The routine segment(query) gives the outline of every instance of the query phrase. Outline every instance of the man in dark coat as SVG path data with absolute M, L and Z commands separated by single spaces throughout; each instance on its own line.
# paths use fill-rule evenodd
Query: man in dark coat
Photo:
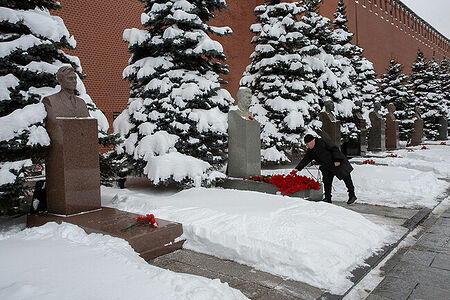
M 355 194 L 354 188 L 350 174 L 353 169 L 345 156 L 333 142 L 325 138 L 317 138 L 309 134 L 307 134 L 304 138 L 305 143 L 308 148 L 304 157 L 296 167 L 295 170 L 301 170 L 309 164 L 313 160 L 319 163 L 321 172 L 322 172 L 325 195 L 323 201 L 331 203 L 331 194 L 332 184 L 334 176 L 341 180 L 343 180 L 347 188 L 349 197 L 347 204 L 351 204 L 355 202 L 357 198 Z

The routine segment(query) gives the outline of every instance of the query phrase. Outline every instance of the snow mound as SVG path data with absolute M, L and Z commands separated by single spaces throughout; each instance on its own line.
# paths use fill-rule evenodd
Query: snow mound
M 151 298 L 158 299 L 248 299 L 239 291 L 231 288 L 225 283 L 221 283 L 219 279 L 213 280 L 192 275 L 176 273 L 147 264 L 131 247 L 127 242 L 121 239 L 101 234 L 87 234 L 80 228 L 74 225 L 65 223 L 59 225 L 53 222 L 40 227 L 27 229 L 17 233 L 6 233 L 0 234 L 0 262 L 2 269 L 0 276 L 0 299 L 7 299 L 120 299 L 138 299 L 146 295 Z
M 176 152 L 172 152 L 167 154 L 159 156 L 155 156 L 148 159 L 148 162 L 144 170 L 144 172 L 153 183 L 157 184 L 171 178 L 178 182 L 182 182 L 184 180 L 192 180 L 195 186 L 199 186 L 203 180 L 207 179 L 206 172 L 212 168 L 210 164 L 202 160 Z
M 363 264 L 365 259 L 382 247 L 390 234 L 387 230 L 369 221 L 358 213 L 336 206 L 325 203 L 317 203 L 286 197 L 253 192 L 215 189 L 193 188 L 168 197 L 150 197 L 130 191 L 120 193 L 114 197 L 112 205 L 120 209 L 137 213 L 146 213 L 150 211 L 159 217 L 182 223 L 184 232 L 183 237 L 186 238 L 185 248 L 242 263 L 263 271 L 311 284 L 338 294 L 345 292 L 352 284 L 349 279 L 354 268 Z
M 8 162 L 0 163 L 0 186 L 7 184 L 11 184 L 15 182 L 17 178 L 17 176 L 11 172 L 11 170 L 18 171 L 25 167 L 30 167 L 32 164 L 31 158 L 26 160 L 16 161 L 12 162 Z
M 48 146 L 50 143 L 50 139 L 47 133 L 36 128 L 41 128 L 41 126 L 30 128 L 33 124 L 42 124 L 47 115 L 43 103 L 38 103 L 36 104 L 31 104 L 26 106 L 22 109 L 18 109 L 4 117 L 0 118 L 0 135 L 0 141 L 7 141 L 12 139 L 16 136 L 19 136 L 27 130 L 34 131 L 35 135 L 27 143 L 32 146 L 37 145 Z

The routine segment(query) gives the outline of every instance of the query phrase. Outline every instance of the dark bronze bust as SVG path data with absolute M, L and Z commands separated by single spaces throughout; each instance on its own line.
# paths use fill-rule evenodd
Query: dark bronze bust
M 85 101 L 74 94 L 77 82 L 77 77 L 73 68 L 69 66 L 62 66 L 57 73 L 57 79 L 61 86 L 61 91 L 55 94 L 45 97 L 43 101 L 47 112 L 47 123 L 48 125 L 58 117 L 90 117 Z

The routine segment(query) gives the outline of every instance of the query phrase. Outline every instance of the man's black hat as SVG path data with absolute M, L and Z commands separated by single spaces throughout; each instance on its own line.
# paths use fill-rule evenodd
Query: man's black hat
M 308 134 L 304 136 L 304 140 L 305 144 L 311 142 L 314 138 L 314 136 L 310 134 Z

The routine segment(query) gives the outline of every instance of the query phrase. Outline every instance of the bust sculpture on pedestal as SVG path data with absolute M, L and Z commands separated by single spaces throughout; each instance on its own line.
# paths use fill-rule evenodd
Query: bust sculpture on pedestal
M 423 120 L 421 116 L 421 112 L 419 107 L 415 105 L 414 112 L 414 118 L 413 131 L 411 134 L 411 145 L 414 146 L 420 145 L 422 143 L 423 135 L 423 124 L 424 124 Z
M 259 176 L 261 173 L 261 158 L 260 124 L 251 116 L 249 109 L 252 96 L 250 88 L 241 87 L 237 93 L 238 109 L 230 110 L 228 116 L 228 176 L 239 178 L 253 176 Z
M 373 151 L 386 151 L 385 124 L 385 120 L 380 113 L 381 105 L 377 100 L 374 104 L 374 110 L 368 114 L 371 122 L 371 127 L 369 131 L 368 150 Z
M 130 220 L 135 220 L 139 215 L 106 207 L 101 207 L 100 194 L 100 180 L 97 119 L 90 117 L 85 102 L 74 94 L 77 81 L 77 76 L 72 67 L 61 67 L 58 72 L 57 77 L 62 89 L 59 93 L 46 97 L 43 102 L 47 111 L 46 127 L 51 140 L 50 149 L 46 163 L 46 188 L 48 213 L 38 214 L 28 214 L 27 219 L 27 227 L 40 226 L 48 222 L 65 222 L 74 224 L 82 228 L 88 233 L 101 233 L 124 239 L 146 260 L 180 249 L 184 243 L 184 239 L 180 238 L 183 232 L 181 224 L 160 219 L 155 220 L 160 224 L 156 229 L 150 226 L 137 226 L 128 232 L 122 230 L 130 225 Z
M 98 137 L 97 120 L 90 117 L 85 101 L 74 94 L 77 83 L 77 76 L 73 68 L 69 66 L 65 66 L 58 69 L 57 78 L 61 86 L 61 91 L 53 95 L 44 98 L 43 103 L 47 112 L 46 128 L 51 140 L 50 148 L 46 163 L 46 188 L 48 213 L 69 215 L 97 209 L 101 207 L 100 196 L 100 179 L 98 149 Z
M 389 150 L 394 150 L 399 148 L 399 123 L 394 114 L 394 113 L 396 109 L 394 104 L 390 102 L 387 106 L 388 113 L 386 117 L 386 148 Z
M 322 133 L 323 137 L 330 139 L 334 143 L 340 148 L 341 146 L 341 126 L 340 121 L 337 120 L 334 115 L 334 105 L 333 101 L 329 100 L 324 103 L 325 111 L 322 111 L 319 116 L 320 120 L 322 123 Z
M 354 139 L 348 141 L 343 144 L 343 151 L 345 155 L 350 157 L 357 156 L 362 156 L 366 155 L 367 149 L 367 126 L 362 114 L 362 103 L 359 99 L 353 103 L 355 103 L 355 107 L 353 111 L 353 119 L 356 126 L 359 132 L 357 140 L 352 140 Z

